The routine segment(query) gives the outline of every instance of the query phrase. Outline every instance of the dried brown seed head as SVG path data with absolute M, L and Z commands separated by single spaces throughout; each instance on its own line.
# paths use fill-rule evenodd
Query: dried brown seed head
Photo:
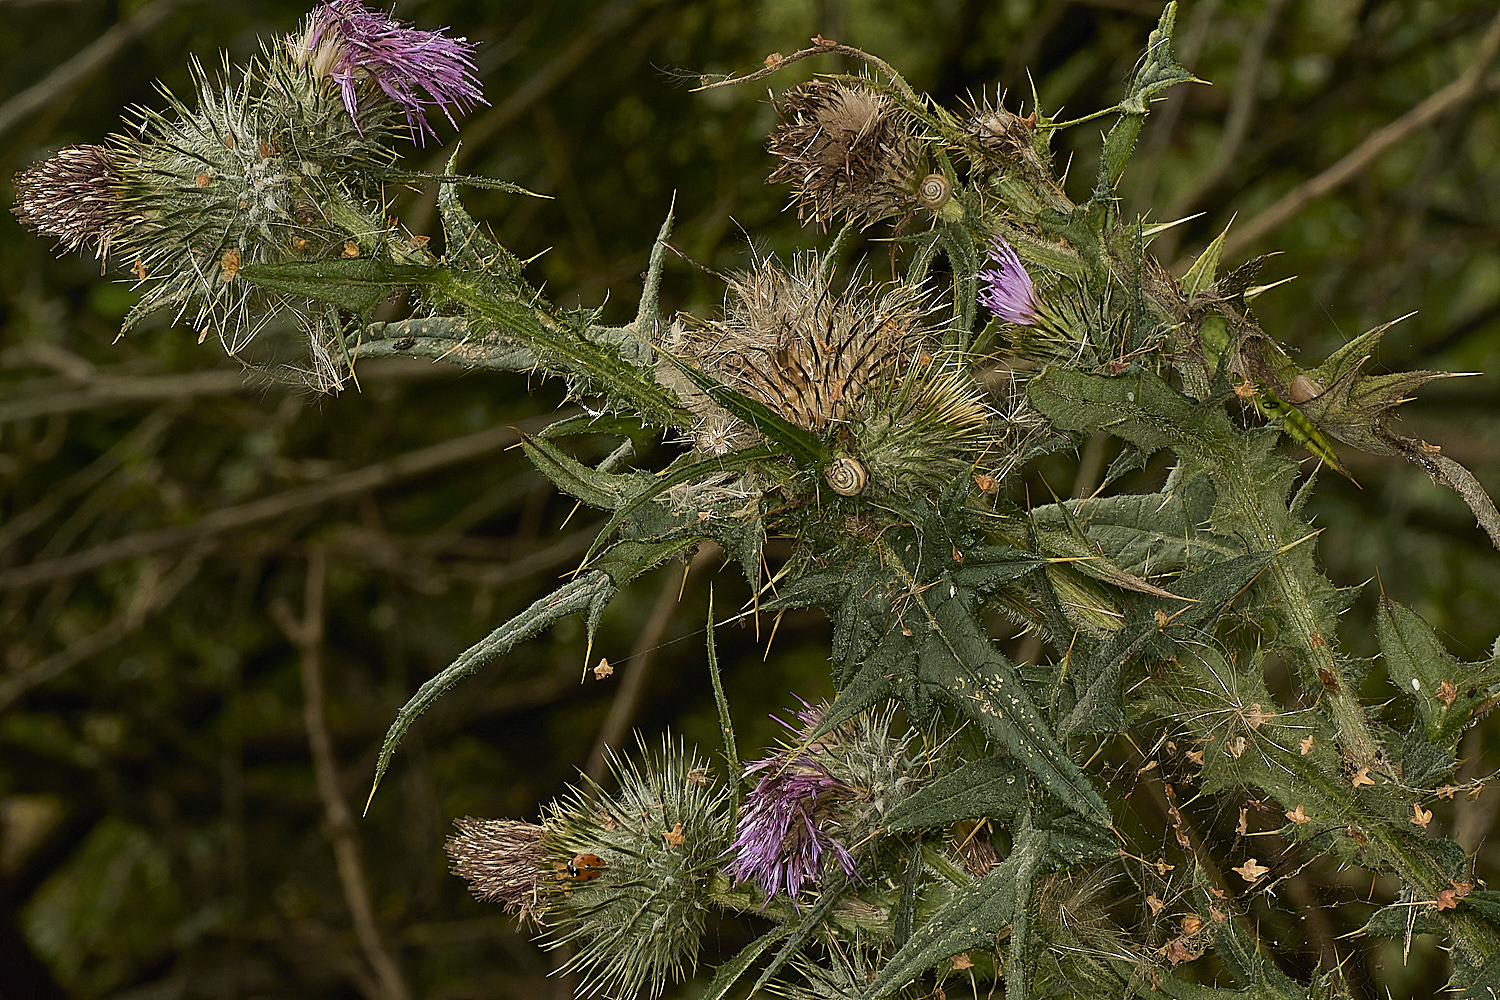
M 793 183 L 798 187 L 793 199 L 800 220 L 813 219 L 825 228 L 840 217 L 864 226 L 880 218 L 910 211 L 915 205 L 920 145 L 904 115 L 876 90 L 854 85 L 814 80 L 787 91 L 778 107 L 783 122 L 770 137 L 768 150 L 781 161 L 768 178 L 768 183 Z

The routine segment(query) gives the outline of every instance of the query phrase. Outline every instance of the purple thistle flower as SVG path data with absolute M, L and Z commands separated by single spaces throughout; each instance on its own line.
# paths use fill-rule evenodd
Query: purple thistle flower
M 1040 304 L 1031 278 L 1013 248 L 1002 238 L 997 238 L 990 243 L 990 260 L 997 266 L 977 272 L 981 285 L 978 295 L 978 303 L 1005 322 L 1021 325 L 1033 325 L 1038 321 Z
M 780 892 L 794 899 L 805 882 L 819 879 L 828 853 L 849 876 L 855 873 L 854 859 L 848 850 L 825 831 L 836 803 L 855 796 L 854 790 L 836 778 L 807 754 L 784 750 L 746 767 L 746 774 L 767 771 L 743 802 L 735 839 L 728 852 L 733 857 L 723 870 L 738 883 L 754 880 L 768 899 Z M 795 713 L 803 729 L 779 720 L 800 737 L 812 731 L 819 721 L 818 714 L 803 701 L 804 710 Z
M 357 106 L 357 87 L 365 81 L 373 81 L 389 100 L 403 108 L 414 141 L 425 145 L 425 134 L 437 138 L 425 115 L 425 106 L 438 106 L 457 129 L 450 106 L 464 112 L 484 101 L 473 58 L 475 46 L 462 37 L 450 38 L 437 31 L 414 29 L 368 8 L 359 0 L 328 0 L 310 14 L 301 37 L 288 37 L 288 45 L 298 66 L 311 68 L 315 77 L 329 76 L 340 88 L 345 108 L 363 133 Z

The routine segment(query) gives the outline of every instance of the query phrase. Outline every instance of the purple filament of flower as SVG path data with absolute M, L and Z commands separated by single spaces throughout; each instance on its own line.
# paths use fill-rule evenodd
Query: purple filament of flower
M 1038 319 L 1038 302 L 1032 280 L 1015 251 L 1004 239 L 996 238 L 990 245 L 989 259 L 996 266 L 977 272 L 980 285 L 978 303 L 1005 322 L 1021 325 L 1033 325 Z
M 854 861 L 848 850 L 822 830 L 821 823 L 827 819 L 828 799 L 850 794 L 849 788 L 805 758 L 792 762 L 783 753 L 751 765 L 746 772 L 775 769 L 761 778 L 743 804 L 735 840 L 728 851 L 734 857 L 724 869 L 737 883 L 755 880 L 768 900 L 779 892 L 795 898 L 804 882 L 816 880 L 822 873 L 825 853 L 830 853 L 846 874 L 854 874 Z
M 779 723 L 798 737 L 799 741 L 804 740 L 815 731 L 822 718 L 823 711 L 811 704 L 794 692 L 793 697 L 797 698 L 802 707 L 792 712 L 800 726 L 774 715 L 767 716 Z
M 356 85 L 364 78 L 372 79 L 390 100 L 403 107 L 414 141 L 425 144 L 425 134 L 437 138 L 425 115 L 424 106 L 438 106 L 456 129 L 450 106 L 465 112 L 478 103 L 485 103 L 473 59 L 474 45 L 463 38 L 448 38 L 439 31 L 426 31 L 405 26 L 384 14 L 371 11 L 359 0 L 330 0 L 314 11 L 304 46 L 304 65 L 323 44 L 336 45 L 338 54 L 326 72 L 339 86 L 346 109 L 358 124 Z

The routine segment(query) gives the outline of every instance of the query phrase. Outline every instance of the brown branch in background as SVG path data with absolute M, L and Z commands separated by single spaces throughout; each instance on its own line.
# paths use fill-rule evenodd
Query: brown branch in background
M 111 26 L 94 41 L 35 84 L 0 105 L 0 136 L 4 135 L 30 115 L 61 99 L 63 95 L 88 77 L 101 70 L 135 39 L 151 31 L 183 4 L 183 0 L 156 0 L 129 17 Z
M 627 662 L 614 700 L 584 769 L 584 773 L 597 782 L 604 776 L 607 749 L 620 745 L 626 731 L 636 715 L 655 653 L 678 605 L 678 597 L 685 580 L 669 572 L 663 581 L 654 606 L 638 637 Z M 714 543 L 704 542 L 688 566 L 688 574 L 702 569 L 723 556 L 722 550 Z
M 517 430 L 534 433 L 567 413 L 555 413 L 519 422 L 516 426 L 495 427 L 417 450 L 340 475 L 245 503 L 211 511 L 191 524 L 148 531 L 109 541 L 70 555 L 0 571 L 0 590 L 59 580 L 118 561 L 144 555 L 260 522 L 281 517 L 295 510 L 353 496 L 511 446 L 519 440 Z
M 1300 918 L 1307 929 L 1308 942 L 1319 954 L 1321 971 L 1331 976 L 1334 984 L 1342 986 L 1348 996 L 1362 998 L 1366 996 L 1365 990 L 1356 988 L 1344 971 L 1346 956 L 1341 958 L 1337 948 L 1337 936 L 1330 918 L 1328 906 L 1320 899 L 1315 881 L 1309 879 L 1304 869 L 1300 868 L 1282 880 L 1288 896 L 1298 909 Z
M 439 528 L 422 538 L 416 550 L 422 556 L 432 556 L 472 542 L 472 538 L 467 533 L 477 524 L 520 502 L 528 502 L 542 484 L 551 485 L 540 473 L 531 472 L 511 477 L 474 499 Z
M 1486 74 L 1489 65 L 1500 51 L 1500 15 L 1496 15 L 1479 45 L 1474 60 L 1461 76 L 1394 121 L 1371 134 L 1353 150 L 1322 173 L 1299 185 L 1236 231 L 1232 230 L 1223 247 L 1224 259 L 1238 258 L 1251 245 L 1295 216 L 1311 202 L 1331 192 L 1367 169 L 1389 148 L 1463 103 L 1500 88 L 1500 76 Z M 1178 270 L 1187 265 L 1179 263 Z
M 640 0 L 619 0 L 599 12 L 588 26 L 574 36 L 568 44 L 522 84 L 509 90 L 507 98 L 487 112 L 466 122 L 461 134 L 465 144 L 476 148 L 527 111 L 547 94 L 569 78 L 602 43 L 625 27 L 632 17 L 648 6 Z M 450 153 L 441 153 L 434 156 L 429 167 L 433 172 L 441 172 Z
M 884 60 L 852 46 L 841 44 L 818 35 L 814 39 L 814 46 L 784 56 L 779 53 L 768 55 L 763 68 L 742 76 L 705 82 L 695 90 L 706 90 L 752 82 L 772 74 L 793 63 L 812 56 L 831 54 L 843 55 L 869 63 L 884 73 L 906 98 L 917 101 L 918 96 L 898 73 Z
M 524 556 L 499 565 L 479 568 L 477 572 L 470 574 L 455 574 L 477 586 L 494 589 L 580 559 L 589 549 L 607 522 L 601 519 L 577 531 L 563 536 L 552 544 Z
M 1262 79 L 1261 72 L 1266 49 L 1286 0 L 1269 0 L 1243 48 L 1235 76 L 1235 84 L 1218 147 L 1209 166 L 1196 175 L 1186 191 L 1170 206 L 1162 217 L 1169 219 L 1179 218 L 1193 210 L 1204 196 L 1228 173 L 1239 157 L 1244 141 L 1249 135 Z
M 54 486 L 30 507 L 16 514 L 0 526 L 0 552 L 12 545 L 28 533 L 44 524 L 68 502 L 78 495 L 88 493 L 107 477 L 129 461 L 153 451 L 156 443 L 176 418 L 178 407 L 168 404 L 153 411 L 89 465 Z
M 168 401 L 181 401 L 191 397 L 226 395 L 241 392 L 264 393 L 269 385 L 284 385 L 252 369 L 230 369 L 172 374 L 144 375 L 121 375 L 93 372 L 65 372 L 63 378 L 33 379 L 24 384 L 24 392 L 0 397 L 0 423 L 73 412 L 122 403 Z M 380 358 L 367 361 L 358 368 L 361 379 L 367 381 L 401 378 L 418 378 L 456 373 L 451 369 L 417 362 L 413 359 Z
M 471 148 L 478 148 L 524 114 L 565 81 L 611 36 L 623 30 L 646 5 L 639 0 L 619 0 L 597 13 L 592 22 L 536 72 L 518 86 L 509 90 L 507 98 L 480 116 L 467 120 L 460 134 L 463 143 Z M 429 227 L 436 208 L 435 198 L 430 196 L 404 214 L 406 226 L 413 232 L 423 232 Z M 429 159 L 426 170 L 441 174 L 447 167 L 452 152 L 440 152 Z
M 1485 735 L 1483 727 L 1474 726 L 1465 733 L 1461 747 L 1462 764 L 1456 778 L 1458 784 L 1482 789 L 1477 793 L 1461 795 L 1454 800 L 1452 839 L 1457 841 L 1471 858 L 1478 854 L 1493 826 L 1497 810 L 1500 805 L 1500 797 L 1493 793 L 1484 795 L 1482 759 Z
M 160 560 L 151 560 L 142 570 L 128 604 L 117 619 L 100 629 L 75 640 L 60 651 L 42 660 L 26 665 L 11 665 L 12 669 L 0 679 L 0 713 L 27 692 L 61 674 L 81 661 L 110 649 L 142 626 L 151 614 L 170 603 L 181 590 L 195 578 L 208 551 L 206 546 L 188 553 L 171 573 L 162 576 Z
M 1131 169 L 1127 175 L 1135 187 L 1135 204 L 1148 207 L 1154 205 L 1160 181 L 1160 166 L 1187 103 L 1189 89 L 1183 85 L 1167 90 L 1163 100 L 1153 107 L 1140 146 L 1131 159 Z M 1224 0 L 1200 0 L 1191 6 L 1185 28 L 1173 43 L 1181 63 L 1188 68 L 1196 64 L 1205 45 L 1209 29 Z M 1157 252 L 1159 257 L 1171 257 L 1170 253 Z
M 512 540 L 466 537 L 454 540 L 435 550 L 423 540 L 404 540 L 367 529 L 341 525 L 329 544 L 341 558 L 386 571 L 409 582 L 414 589 L 425 594 L 440 594 L 455 580 L 490 592 L 536 575 L 571 565 L 576 567 L 607 522 L 602 519 L 563 535 L 554 543 L 517 558 L 509 555 L 515 548 Z M 462 561 L 436 561 L 438 556 L 462 555 Z
M 272 616 L 301 655 L 301 674 L 304 693 L 304 720 L 320 798 L 324 806 L 325 832 L 335 855 L 340 882 L 360 945 L 379 985 L 377 996 L 383 1000 L 407 1000 L 410 994 L 395 961 L 382 944 L 370 901 L 355 824 L 339 785 L 337 765 L 325 719 L 321 656 L 324 633 L 324 602 L 327 564 L 325 552 L 319 545 L 309 548 L 303 618 L 299 623 L 286 603 L 278 599 L 270 608 Z

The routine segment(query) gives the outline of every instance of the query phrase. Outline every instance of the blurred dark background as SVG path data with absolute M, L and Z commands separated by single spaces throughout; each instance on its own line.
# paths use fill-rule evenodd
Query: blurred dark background
M 563 401 L 557 385 L 413 361 L 362 366 L 359 390 L 322 398 L 259 379 L 190 332 L 156 320 L 114 342 L 133 293 L 90 258 L 62 257 L 9 220 L 0 232 L 0 998 L 387 997 L 371 955 L 385 955 L 413 998 L 568 996 L 568 982 L 546 976 L 564 956 L 541 950 L 447 872 L 441 845 L 455 815 L 531 818 L 610 745 L 671 727 L 706 749 L 718 741 L 702 636 L 709 583 L 720 620 L 750 595 L 738 569 L 713 558 L 658 570 L 615 601 L 593 648 L 616 672 L 596 682 L 579 622 L 565 623 L 472 678 L 417 722 L 363 819 L 375 755 L 395 712 L 420 683 L 575 567 L 598 522 L 530 470 L 505 428 L 539 426 Z M 1488 373 L 1426 388 L 1404 423 L 1500 489 L 1500 67 L 1379 155 L 1361 161 L 1361 143 L 1461 77 L 1496 12 L 1492 0 L 1193 0 L 1179 11 L 1179 56 L 1207 84 L 1178 88 L 1154 110 L 1120 190 L 1127 210 L 1158 220 L 1197 216 L 1157 241 L 1157 254 L 1176 271 L 1235 218 L 1233 261 L 1276 250 L 1261 280 L 1298 277 L 1255 301 L 1260 322 L 1311 366 L 1353 335 L 1407 312 L 1370 366 Z M 615 322 L 632 315 L 652 238 L 676 197 L 675 247 L 709 269 L 730 269 L 825 240 L 783 210 L 788 191 L 766 186 L 765 136 L 776 119 L 764 83 L 693 94 L 678 73 L 745 71 L 820 34 L 879 54 L 942 103 L 999 91 L 1012 110 L 1080 115 L 1117 100 L 1163 4 L 1149 0 L 559 0 L 522 3 L 406 0 L 398 16 L 476 39 L 489 104 L 463 120 L 460 168 L 513 180 L 554 201 L 472 191 L 465 199 L 560 305 L 600 305 Z M 301 2 L 0 0 L 0 173 L 7 177 L 60 145 L 101 140 L 129 104 L 161 105 L 153 80 L 189 95 L 187 56 L 247 58 L 307 13 Z M 1463 660 L 1487 657 L 1500 623 L 1500 561 L 1460 501 L 1400 462 L 1345 453 L 1357 484 L 1326 474 L 1312 505 L 1327 573 L 1340 585 L 1367 584 L 1342 637 L 1354 653 L 1372 655 L 1370 611 L 1379 587 L 1422 612 Z M 721 659 L 747 757 L 777 736 L 767 713 L 829 693 L 823 619 L 787 616 L 720 628 Z M 678 260 L 669 267 L 664 306 L 710 316 L 724 295 L 713 275 Z M 1080 198 L 1092 182 L 1102 122 L 1073 129 L 1057 152 Z M 1443 828 L 1477 851 L 1500 791 L 1440 811 Z M 338 792 L 357 820 L 331 823 L 316 779 L 308 732 L 326 734 Z M 1348 178 L 1257 234 L 1268 208 L 1353 155 Z M 355 851 L 372 921 L 362 940 L 335 858 Z M 1032 472 L 1035 489 L 1070 490 L 1078 459 L 1059 455 Z M 436 235 L 430 195 L 392 192 L 410 227 Z M 1420 988 L 1424 949 L 1404 968 L 1394 952 L 1382 974 L 1398 996 Z M 1494 726 L 1465 737 L 1470 775 L 1496 766 Z M 848 65 L 809 59 L 769 82 L 774 89 Z M 745 930 L 712 926 L 704 958 L 733 953 Z M 411 151 L 410 164 L 439 167 L 450 143 Z M 877 276 L 887 249 L 867 233 Z

